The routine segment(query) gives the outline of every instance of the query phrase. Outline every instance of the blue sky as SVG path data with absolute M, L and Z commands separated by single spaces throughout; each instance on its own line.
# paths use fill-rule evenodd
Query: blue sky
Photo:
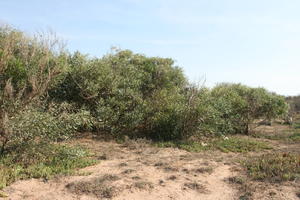
M 206 86 L 210 87 L 219 82 L 238 82 L 252 86 L 261 86 L 284 95 L 300 95 L 300 0 L 294 0 L 150 0 L 51 0 L 0 0 L 0 21 L 10 24 L 20 29 L 30 33 L 51 28 L 62 38 L 67 41 L 67 47 L 72 51 L 79 50 L 92 56 L 100 57 L 109 52 L 112 46 L 130 50 L 150 56 L 172 57 L 177 65 L 183 68 L 186 75 L 192 81 L 205 81 Z

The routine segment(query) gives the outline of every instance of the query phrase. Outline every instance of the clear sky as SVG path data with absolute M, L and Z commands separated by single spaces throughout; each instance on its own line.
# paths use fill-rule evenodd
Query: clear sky
M 219 82 L 238 82 L 252 86 L 261 86 L 284 95 L 300 95 L 300 0 L 294 0 L 84 0 L 0 0 L 0 20 L 29 33 L 50 28 L 66 41 L 71 51 L 79 50 L 90 55 L 100 57 L 109 52 L 112 46 L 130 50 L 150 56 L 172 57 L 177 65 L 183 68 L 186 75 L 191 81 L 206 80 L 206 86 L 211 86 Z

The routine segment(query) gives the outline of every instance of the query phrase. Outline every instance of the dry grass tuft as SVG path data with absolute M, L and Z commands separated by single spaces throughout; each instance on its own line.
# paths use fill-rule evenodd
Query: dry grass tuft
M 123 143 L 123 147 L 126 147 L 130 149 L 131 150 L 141 150 L 146 148 L 150 146 L 151 143 L 152 142 L 146 139 L 141 138 L 135 139 L 130 139 L 127 137 L 126 137 Z
M 169 176 L 167 179 L 170 180 L 176 180 L 178 178 L 174 175 Z
M 188 189 L 186 188 L 193 190 L 195 190 L 201 193 L 207 193 L 208 191 L 205 185 L 197 183 L 198 182 L 186 182 L 188 183 L 184 183 L 184 185 L 183 189 Z
M 130 174 L 136 171 L 137 170 L 131 169 L 127 169 L 123 171 L 122 174 Z
M 133 185 L 133 187 L 137 188 L 141 190 L 153 189 L 154 187 L 153 183 L 152 183 L 148 181 L 137 181 L 139 182 L 135 182 Z
M 213 168 L 211 167 L 203 167 L 193 170 L 197 173 L 206 173 L 211 174 L 213 172 Z
M 251 184 L 251 183 L 246 177 L 238 176 L 233 176 L 235 177 L 230 177 L 227 179 L 225 181 L 231 184 L 235 185 L 239 192 L 239 200 L 249 200 L 253 199 L 253 194 L 255 191 L 255 186 Z
M 66 186 L 68 190 L 76 194 L 82 194 L 93 195 L 97 197 L 98 198 L 111 198 L 117 196 L 118 193 L 120 189 L 115 186 L 111 186 L 111 183 L 117 180 L 119 180 L 119 176 L 107 174 L 97 178 L 94 178 L 88 181 L 83 181 L 72 183 L 67 184 Z

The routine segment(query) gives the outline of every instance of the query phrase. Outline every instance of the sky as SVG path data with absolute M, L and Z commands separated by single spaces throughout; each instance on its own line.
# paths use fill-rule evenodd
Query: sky
M 151 56 L 167 57 L 176 60 L 175 64 L 181 67 L 188 78 L 192 82 L 202 83 L 211 88 L 217 83 L 226 82 L 242 83 L 254 87 L 263 87 L 282 95 L 300 95 L 300 0 L 294 0 L 143 0 L 24 0 L 0 0 L 0 22 L 9 24 L 32 35 L 38 31 L 51 29 L 67 43 L 67 48 L 72 52 L 78 50 L 89 55 L 100 57 L 110 52 L 111 47 L 116 47 Z

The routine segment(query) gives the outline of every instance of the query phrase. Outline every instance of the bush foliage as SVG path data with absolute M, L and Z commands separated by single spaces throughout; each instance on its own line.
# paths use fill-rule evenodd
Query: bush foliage
M 264 154 L 260 156 L 250 159 L 244 163 L 247 169 L 249 174 L 253 179 L 258 180 L 266 180 L 272 182 L 280 182 L 284 181 L 295 180 L 300 177 L 300 159 L 299 154 L 293 153 L 273 153 L 269 154 Z
M 77 131 L 91 130 L 104 132 L 120 137 L 127 135 L 131 137 L 145 137 L 160 140 L 188 139 L 205 135 L 221 135 L 235 133 L 248 133 L 250 124 L 257 119 L 273 119 L 285 114 L 287 109 L 287 105 L 283 97 L 269 92 L 262 88 L 253 88 L 238 84 L 222 83 L 211 89 L 196 86 L 189 83 L 180 68 L 174 65 L 174 61 L 168 58 L 150 57 L 140 54 L 135 54 L 128 50 L 117 50 L 100 58 L 91 58 L 78 52 L 70 53 L 61 48 L 59 41 L 55 37 L 41 36 L 32 38 L 17 30 L 1 26 L 0 35 L 0 65 L 1 77 L 0 81 L 1 119 L 1 142 L 3 147 L 9 144 L 48 139 L 54 141 L 70 137 Z
M 5 155 L 1 157 L 0 162 L 0 189 L 8 185 L 17 180 L 29 178 L 42 178 L 46 180 L 50 178 L 55 175 L 67 175 L 75 173 L 75 169 L 85 167 L 95 163 L 95 160 L 90 159 L 90 154 L 86 150 L 79 147 L 73 147 L 60 145 L 56 145 L 44 143 L 38 143 L 40 144 L 33 143 L 27 144 L 10 149 Z
M 71 138 L 81 131 L 90 131 L 99 132 L 115 136 L 122 139 L 126 136 L 133 138 L 148 138 L 161 141 L 200 139 L 204 136 L 212 136 L 239 133 L 248 134 L 250 129 L 249 125 L 258 119 L 265 119 L 269 120 L 283 116 L 287 113 L 288 108 L 283 97 L 260 88 L 253 88 L 238 84 L 222 83 L 211 89 L 190 84 L 184 75 L 181 68 L 175 65 L 173 60 L 169 58 L 149 57 L 126 50 L 116 50 L 100 58 L 92 58 L 79 52 L 70 53 L 64 49 L 62 43 L 52 34 L 39 34 L 33 37 L 8 26 L 0 26 L 0 188 L 21 177 L 42 177 L 66 171 L 70 168 L 85 166 L 80 156 L 75 159 L 71 159 L 69 154 L 65 154 L 65 149 L 52 148 L 51 143 Z M 21 159 L 32 153 L 33 163 L 27 164 L 28 160 Z M 228 150 L 227 143 L 218 144 Z M 44 144 L 50 145 L 44 152 Z M 13 167 L 9 168 L 13 162 L 18 163 Z M 25 151 L 16 151 L 21 148 Z M 56 159 L 62 157 L 61 161 Z

